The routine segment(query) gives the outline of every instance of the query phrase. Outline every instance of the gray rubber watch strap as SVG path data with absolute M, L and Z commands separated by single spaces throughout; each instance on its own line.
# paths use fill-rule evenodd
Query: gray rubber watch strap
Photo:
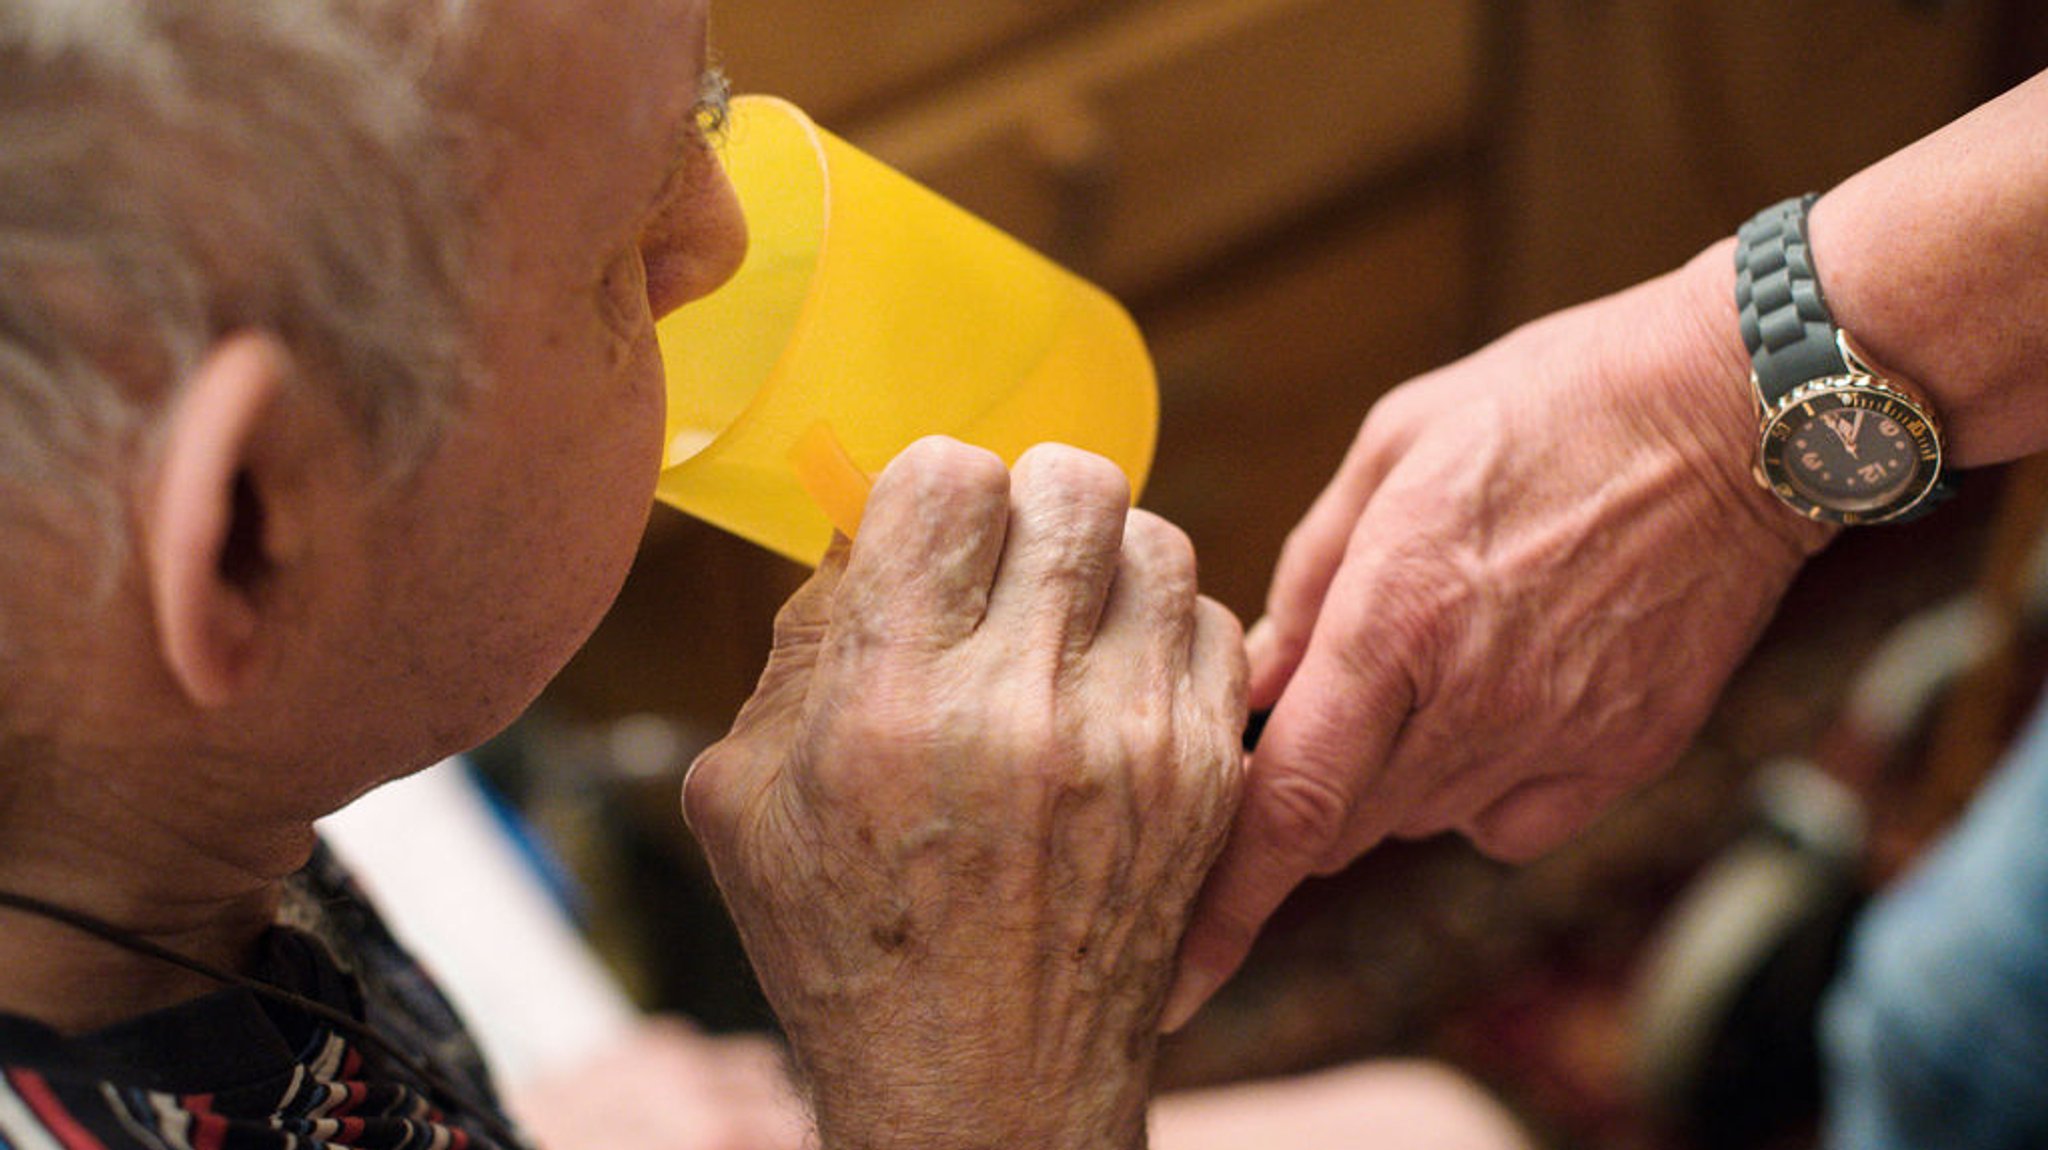
M 1738 230 L 1736 295 L 1741 331 L 1764 403 L 1769 406 L 1809 379 L 1846 374 L 1849 370 L 1836 340 L 1836 332 L 1813 265 L 1805 229 L 1806 213 L 1819 196 L 1811 194 L 1780 202 L 1760 212 Z

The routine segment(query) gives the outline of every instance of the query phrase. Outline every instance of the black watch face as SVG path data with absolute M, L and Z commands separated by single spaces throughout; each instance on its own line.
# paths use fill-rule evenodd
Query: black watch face
M 1921 497 L 1933 481 L 1941 454 L 1930 422 L 1912 404 L 1888 389 L 1846 384 L 1810 392 L 1779 413 L 1766 430 L 1763 457 L 1765 474 L 1780 496 L 1813 517 L 1851 523 L 1881 519 L 1901 511 Z

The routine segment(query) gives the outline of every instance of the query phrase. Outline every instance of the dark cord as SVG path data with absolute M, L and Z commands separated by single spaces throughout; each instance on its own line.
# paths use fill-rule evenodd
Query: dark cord
M 429 1090 L 444 1109 L 473 1116 L 506 1150 L 516 1150 L 526 1143 L 497 1116 L 493 1107 L 478 1103 L 469 1092 L 429 1062 L 408 1053 L 367 1024 L 317 1000 L 255 978 L 195 959 L 83 912 L 18 893 L 0 890 L 0 906 L 52 920 L 121 948 L 296 1009 L 316 1019 L 404 1068 Z

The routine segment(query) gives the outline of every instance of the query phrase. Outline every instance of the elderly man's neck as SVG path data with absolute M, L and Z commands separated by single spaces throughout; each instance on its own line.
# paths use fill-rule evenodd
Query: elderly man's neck
M 10 787 L 0 811 L 0 890 L 61 907 L 211 966 L 240 971 L 250 961 L 256 942 L 275 918 L 283 878 L 302 863 L 312 845 L 311 829 L 302 823 L 237 823 L 203 817 L 177 786 L 162 787 L 155 809 L 123 796 L 117 786 L 89 789 L 54 781 L 49 787 Z M 90 1031 L 221 989 L 218 982 L 32 911 L 0 906 L 0 1010 L 32 1018 L 68 1033 Z

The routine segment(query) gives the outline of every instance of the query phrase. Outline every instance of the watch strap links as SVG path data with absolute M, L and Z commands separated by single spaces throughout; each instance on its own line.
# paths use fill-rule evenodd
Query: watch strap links
M 1761 400 L 1769 407 L 1800 384 L 1819 377 L 1844 375 L 1849 371 L 1814 268 L 1805 228 L 1806 212 L 1819 197 L 1811 194 L 1782 201 L 1760 212 L 1740 227 L 1736 252 L 1736 298 L 1742 337 L 1749 353 Z

